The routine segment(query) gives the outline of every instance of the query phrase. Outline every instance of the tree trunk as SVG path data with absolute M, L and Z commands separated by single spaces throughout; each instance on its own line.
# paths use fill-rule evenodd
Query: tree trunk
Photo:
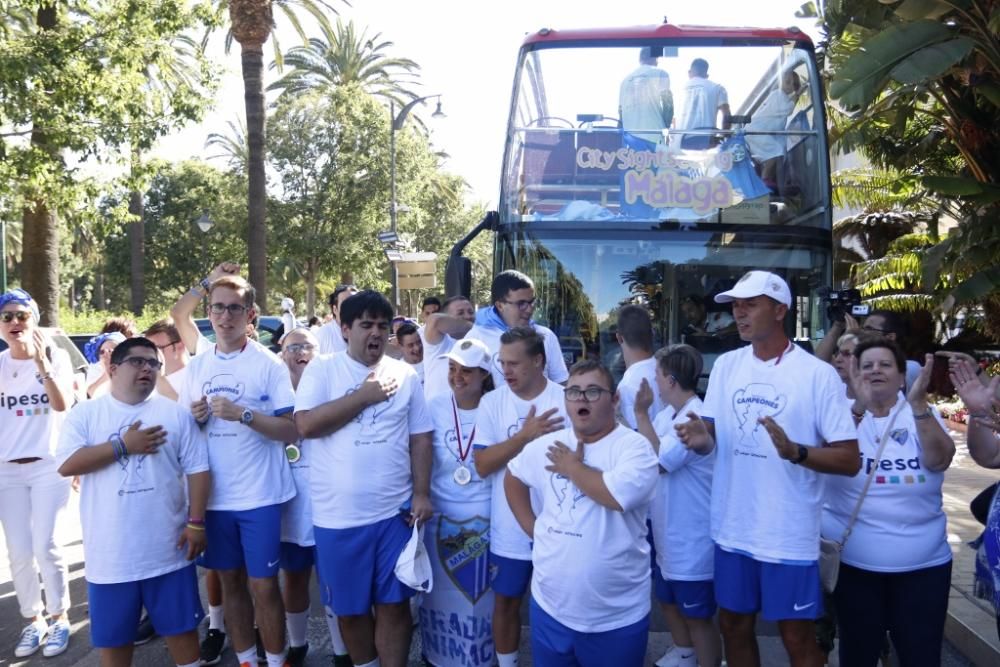
M 130 250 L 130 278 L 131 310 L 136 315 L 141 315 L 144 308 L 145 296 L 144 273 L 144 200 L 143 193 L 137 190 L 130 193 L 129 212 L 138 219 L 128 224 L 128 234 Z
M 249 280 L 256 290 L 258 303 L 263 314 L 268 314 L 267 293 L 267 254 L 265 152 L 265 111 L 262 81 L 263 65 L 262 43 L 252 44 L 242 43 L 241 48 L 241 59 L 244 84 L 248 150 L 248 238 Z
M 107 308 L 107 304 L 105 300 L 104 283 L 104 279 L 103 264 L 94 274 L 94 280 L 92 298 L 92 304 L 95 309 L 99 310 L 103 310 Z
M 38 303 L 42 326 L 59 326 L 59 234 L 57 217 L 44 200 L 39 200 L 23 210 L 22 270 L 24 287 Z M 37 27 L 42 30 L 53 30 L 58 23 L 55 4 L 41 4 L 36 14 Z M 54 156 L 58 151 L 50 144 L 42 129 L 34 127 L 31 134 L 31 144 L 34 149 Z

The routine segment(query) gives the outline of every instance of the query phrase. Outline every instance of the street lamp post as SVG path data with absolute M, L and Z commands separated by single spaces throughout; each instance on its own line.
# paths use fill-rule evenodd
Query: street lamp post
M 0 218 L 0 285 L 4 294 L 7 290 L 7 278 L 6 255 L 6 221 Z
M 203 210 L 202 214 L 196 221 L 197 227 L 203 232 L 202 236 L 201 253 L 201 266 L 204 267 L 205 275 L 211 272 L 211 268 L 208 264 L 207 255 L 207 239 L 208 233 L 216 223 L 209 217 L 207 210 Z
M 446 117 L 441 108 L 440 94 L 434 94 L 414 99 L 402 107 L 398 115 L 395 114 L 395 103 L 390 100 L 390 116 L 392 120 L 390 131 L 390 221 L 391 225 L 390 229 L 393 234 L 397 234 L 397 212 L 403 208 L 398 205 L 396 199 L 396 144 L 395 135 L 397 131 L 401 130 L 409 113 L 417 104 L 421 104 L 427 100 L 434 98 L 438 99 L 436 110 L 432 115 L 433 119 Z M 398 311 L 399 305 L 398 270 L 395 263 L 391 261 L 392 275 L 392 302 L 394 310 Z

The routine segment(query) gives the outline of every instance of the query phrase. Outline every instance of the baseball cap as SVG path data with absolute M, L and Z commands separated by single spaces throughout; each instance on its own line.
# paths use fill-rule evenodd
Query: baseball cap
M 488 371 L 491 370 L 491 354 L 485 343 L 476 339 L 462 339 L 456 343 L 450 352 L 442 356 L 468 368 L 480 368 Z
M 780 276 L 766 271 L 752 270 L 743 275 L 732 289 L 718 294 L 714 297 L 715 303 L 727 303 L 737 299 L 745 299 L 760 296 L 767 296 L 791 308 L 791 292 L 786 282 Z

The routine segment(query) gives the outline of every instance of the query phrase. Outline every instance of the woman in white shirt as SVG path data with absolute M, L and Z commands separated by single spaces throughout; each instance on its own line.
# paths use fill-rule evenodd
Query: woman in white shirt
M 942 508 L 942 477 L 956 450 L 938 415 L 928 406 L 926 393 L 933 362 L 931 354 L 906 397 L 902 395 L 907 360 L 896 343 L 880 337 L 861 340 L 855 349 L 856 366 L 852 366 L 851 382 L 856 395 L 852 409 L 858 428 L 858 441 L 863 464 L 854 477 L 830 476 L 826 481 L 826 504 L 823 512 L 822 535 L 841 542 L 870 472 L 874 476 L 844 548 L 838 583 L 834 592 L 840 633 L 839 664 L 863 667 L 876 666 L 887 631 L 903 666 L 939 664 L 953 559 L 946 537 L 946 517 Z
M 424 528 L 424 541 L 433 567 L 433 590 L 423 595 L 420 612 L 420 627 L 424 660 L 436 667 L 460 667 L 473 664 L 493 665 L 492 613 L 494 604 L 489 566 L 489 522 L 492 487 L 477 475 L 472 455 L 477 412 L 482 395 L 493 388 L 490 349 L 480 340 L 465 338 L 457 342 L 447 355 L 449 392 L 437 394 L 428 401 L 428 410 L 434 423 L 431 501 L 436 513 Z M 450 619 L 460 618 L 461 628 Z
M 55 538 L 58 516 L 66 509 L 71 484 L 58 473 L 54 453 L 59 429 L 72 402 L 72 369 L 68 355 L 39 330 L 39 312 L 36 303 L 26 291 L 15 289 L 0 295 L 0 335 L 10 348 L 0 353 L 0 450 L 0 522 L 4 532 L 14 587 L 21 613 L 29 623 L 22 631 L 14 653 L 19 658 L 30 656 L 41 648 L 46 657 L 58 655 L 68 648 L 70 627 L 65 615 L 69 608 L 68 575 L 67 566 Z M 39 570 L 45 590 L 45 605 L 43 609 Z M 47 611 L 52 625 L 46 623 L 43 611 Z

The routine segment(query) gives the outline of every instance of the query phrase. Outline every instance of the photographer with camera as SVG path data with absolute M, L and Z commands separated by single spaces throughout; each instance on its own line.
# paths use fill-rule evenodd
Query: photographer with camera
M 831 324 L 829 329 L 824 337 L 815 349 L 815 357 L 832 364 L 838 351 L 838 342 L 845 333 L 858 333 L 862 328 L 857 318 L 868 315 L 870 307 L 866 304 L 862 304 L 859 290 L 854 289 L 838 290 L 833 290 L 829 288 L 820 288 L 819 295 L 826 304 L 826 313 Z

